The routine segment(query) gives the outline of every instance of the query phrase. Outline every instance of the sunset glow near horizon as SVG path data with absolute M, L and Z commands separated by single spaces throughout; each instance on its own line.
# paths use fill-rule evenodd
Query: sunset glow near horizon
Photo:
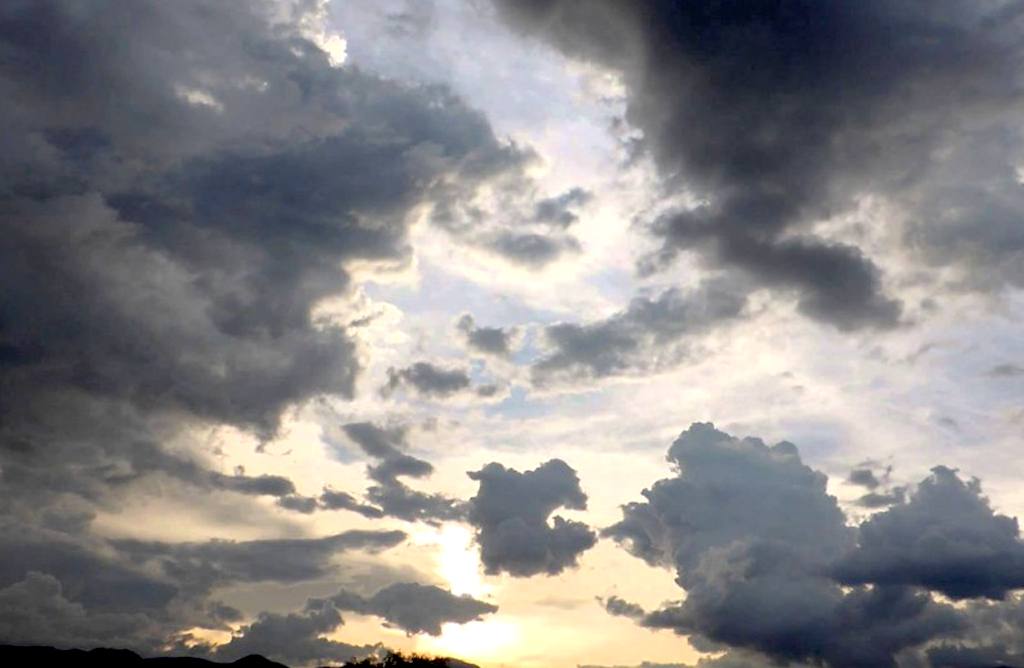
M 1024 665 L 1024 546 L 1016 518 L 1024 512 L 1024 4 L 1016 0 L 690 0 L 10 0 L 0 4 L 0 212 L 0 644 L 128 648 L 144 656 L 189 655 L 226 663 L 256 653 L 296 668 L 336 664 L 393 650 L 455 657 L 488 668 L 973 668 Z

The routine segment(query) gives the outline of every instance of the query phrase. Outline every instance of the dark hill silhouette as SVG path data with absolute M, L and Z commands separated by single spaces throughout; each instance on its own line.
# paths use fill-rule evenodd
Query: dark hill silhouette
M 221 663 L 193 657 L 160 657 L 144 659 L 132 651 L 101 648 L 87 651 L 76 649 L 62 650 L 50 647 L 27 647 L 0 645 L 0 666 L 14 668 L 44 666 L 56 668 L 210 668 L 228 666 L 235 668 L 289 668 L 283 664 L 277 663 L 258 655 L 251 655 L 230 663 Z M 475 665 L 457 659 L 390 653 L 382 658 L 370 658 L 344 664 L 346 668 L 480 668 Z

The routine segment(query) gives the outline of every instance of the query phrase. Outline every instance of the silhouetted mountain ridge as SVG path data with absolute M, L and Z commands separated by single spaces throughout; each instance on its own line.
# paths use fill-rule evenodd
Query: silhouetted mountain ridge
M 219 666 L 230 666 L 234 668 L 290 668 L 259 655 L 251 655 L 229 663 L 222 663 L 194 657 L 167 657 L 143 658 L 129 650 L 101 648 L 90 650 L 71 649 L 63 650 L 50 647 L 27 647 L 0 645 L 0 666 L 51 666 L 58 668 L 208 668 Z M 408 656 L 393 652 L 382 658 L 373 658 L 345 664 L 346 668 L 480 668 L 474 664 L 447 657 L 427 657 L 415 655 Z

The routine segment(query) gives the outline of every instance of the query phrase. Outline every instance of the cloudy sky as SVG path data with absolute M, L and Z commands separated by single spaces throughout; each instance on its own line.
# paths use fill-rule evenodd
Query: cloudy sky
M 1024 335 L 1024 3 L 1019 0 L 252 0 L 6 0 L 0 13 L 0 642 L 197 655 L 225 662 L 256 652 L 297 667 L 343 661 L 389 648 L 457 656 L 490 668 L 675 667 L 973 668 L 1024 665 L 1024 550 L 1016 518 L 1024 512 Z

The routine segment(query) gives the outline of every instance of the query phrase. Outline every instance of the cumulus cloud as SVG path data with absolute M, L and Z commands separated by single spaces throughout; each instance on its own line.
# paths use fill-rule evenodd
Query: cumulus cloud
M 910 501 L 873 516 L 861 525 L 858 534 L 858 548 L 835 566 L 836 579 L 849 584 L 911 585 L 936 591 L 955 599 L 982 597 L 1003 598 L 1009 590 L 1024 588 L 1024 546 L 1016 519 L 995 513 L 981 493 L 978 480 L 962 481 L 953 470 L 941 466 L 933 469 L 932 476 L 918 485 Z
M 697 423 L 681 434 L 667 452 L 676 474 L 643 490 L 644 501 L 623 505 L 623 519 L 602 532 L 651 565 L 674 569 L 677 584 L 687 592 L 683 603 L 669 603 L 638 618 L 644 626 L 669 629 L 726 646 L 759 653 L 775 661 L 822 662 L 834 666 L 896 666 L 896 655 L 938 638 L 954 636 L 966 627 L 957 611 L 912 587 L 882 583 L 845 590 L 830 575 L 831 566 L 855 549 L 856 531 L 848 526 L 835 498 L 826 494 L 827 477 L 803 464 L 795 445 L 784 441 L 770 446 L 757 438 L 736 439 L 708 424 Z M 615 605 L 616 612 L 638 616 L 637 608 Z
M 673 207 L 650 223 L 650 230 L 662 247 L 645 262 L 645 270 L 656 271 L 684 252 L 697 253 L 706 263 L 741 273 L 777 293 L 792 293 L 802 314 L 844 329 L 894 326 L 901 318 L 902 304 L 887 291 L 884 276 L 865 246 L 828 238 L 818 225 L 855 210 L 865 195 L 889 202 L 893 218 L 910 221 L 897 243 L 905 254 L 924 262 L 968 268 L 973 284 L 1019 284 L 1024 236 L 1015 224 L 1024 208 L 1015 165 L 1020 165 L 1022 138 L 1018 122 L 1022 26 L 1017 3 L 979 4 L 965 0 L 948 3 L 941 15 L 916 2 L 683 3 L 570 0 L 496 1 L 504 16 L 518 30 L 540 36 L 570 56 L 619 72 L 627 90 L 626 120 L 642 132 L 641 146 L 652 156 L 671 195 L 694 203 Z
M 520 473 L 495 462 L 467 475 L 480 483 L 478 492 L 469 502 L 468 520 L 476 529 L 476 537 L 485 571 L 489 574 L 506 573 L 520 577 L 542 574 L 553 575 L 576 566 L 580 555 L 596 543 L 596 533 L 583 523 L 555 516 L 549 521 L 553 512 L 560 507 L 578 510 L 586 509 L 586 499 L 575 471 L 561 460 L 554 459 L 533 470 Z
M 693 354 L 690 345 L 693 335 L 705 333 L 738 318 L 744 310 L 746 298 L 720 282 L 710 281 L 690 293 L 670 288 L 654 298 L 643 296 L 634 298 L 626 309 L 604 320 L 586 324 L 562 323 L 547 326 L 543 331 L 548 348 L 545 355 L 531 367 L 533 383 L 542 385 L 561 380 L 590 379 L 655 371 L 677 364 Z
M 411 635 L 423 633 L 434 636 L 442 634 L 442 625 L 446 623 L 463 624 L 481 619 L 483 615 L 495 613 L 498 607 L 467 596 L 456 596 L 450 592 L 435 586 L 412 583 L 396 583 L 380 590 L 370 597 L 364 597 L 344 590 L 326 600 L 339 610 L 347 610 L 361 614 L 382 617 L 389 625 L 402 629 Z M 319 605 L 319 601 L 312 601 L 313 606 Z

